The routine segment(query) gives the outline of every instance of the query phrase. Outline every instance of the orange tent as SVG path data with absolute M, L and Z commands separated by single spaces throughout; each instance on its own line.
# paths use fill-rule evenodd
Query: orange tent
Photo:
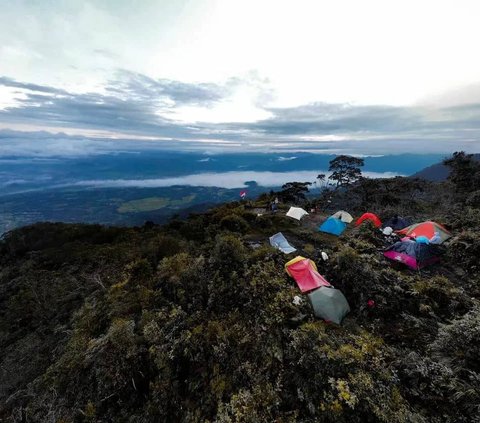
M 295 279 L 296 282 L 302 292 L 307 292 L 322 286 L 331 286 L 331 284 L 320 275 L 315 264 L 312 260 L 300 256 L 296 257 L 285 264 L 285 269 L 288 274 Z
M 371 221 L 376 227 L 380 227 L 382 225 L 381 221 L 378 217 L 378 216 L 372 213 L 365 213 L 356 221 L 355 225 L 358 226 L 367 220 Z
M 412 225 L 405 228 L 396 232 L 399 234 L 408 236 L 412 238 L 416 238 L 422 236 L 426 237 L 430 240 L 434 237 L 435 233 L 438 233 L 439 239 L 438 243 L 443 242 L 447 239 L 451 237 L 451 233 L 447 229 L 441 225 L 435 222 L 431 221 L 424 222 Z

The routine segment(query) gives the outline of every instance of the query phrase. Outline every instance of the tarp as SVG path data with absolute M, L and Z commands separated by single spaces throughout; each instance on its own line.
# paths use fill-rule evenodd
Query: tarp
M 390 227 L 395 231 L 403 229 L 412 224 L 412 222 L 408 219 L 402 217 L 396 216 L 394 216 L 383 223 L 382 227 L 384 228 L 386 227 Z
M 284 253 L 287 254 L 294 252 L 296 249 L 288 243 L 288 242 L 284 235 L 280 232 L 269 238 L 270 242 L 270 243 L 273 247 L 278 249 Z
M 295 219 L 300 220 L 306 215 L 308 215 L 308 211 L 307 213 L 304 209 L 296 207 L 291 207 L 287 213 L 286 212 L 286 216 L 291 217 Z
M 331 287 L 321 287 L 308 294 L 309 300 L 313 308 L 315 316 L 316 316 L 325 320 L 333 322 L 340 325 L 343 319 L 350 310 L 349 304 L 341 291 Z
M 451 237 L 451 233 L 445 228 L 441 225 L 435 222 L 431 221 L 428 221 L 420 223 L 411 225 L 401 230 L 397 231 L 398 234 L 405 235 L 415 238 L 420 236 L 424 236 L 431 240 L 437 233 L 440 238 L 440 243 L 446 240 Z
M 285 270 L 290 276 L 294 278 L 301 292 L 307 292 L 312 290 L 321 286 L 331 286 L 329 282 L 319 274 L 315 263 L 311 260 L 298 255 L 297 257 L 291 260 L 285 264 Z
M 387 248 L 384 254 L 385 257 L 404 264 L 413 269 L 419 269 L 437 262 L 440 260 L 441 251 L 439 246 L 429 244 L 419 243 L 412 241 L 400 241 Z
M 356 221 L 355 225 L 358 226 L 367 220 L 372 222 L 376 227 L 380 227 L 382 224 L 379 218 L 375 214 L 371 213 L 365 213 Z
M 329 217 L 326 221 L 322 223 L 318 230 L 320 231 L 338 236 L 341 235 L 346 228 L 347 224 L 343 222 L 339 219 L 334 217 Z
M 339 211 L 338 211 L 330 217 L 333 217 L 339 219 L 343 222 L 347 223 L 351 223 L 353 220 L 353 218 L 348 212 L 341 210 Z

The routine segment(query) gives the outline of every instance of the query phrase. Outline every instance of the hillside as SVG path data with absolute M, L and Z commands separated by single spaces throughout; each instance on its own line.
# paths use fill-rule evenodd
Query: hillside
M 290 204 L 281 201 L 279 213 L 258 215 L 257 207 L 265 207 L 272 198 L 265 194 L 254 202 L 235 202 L 161 226 L 149 224 L 132 229 L 89 225 L 44 223 L 18 229 L 6 235 L 0 246 L 0 422 L 266 422 L 476 422 L 480 413 L 480 267 L 480 208 L 472 203 L 468 206 L 450 183 L 437 184 L 402 178 L 379 180 L 364 180 L 354 186 L 302 204 L 305 208 L 318 208 L 300 224 L 284 215 Z M 388 243 L 377 228 L 350 225 L 339 238 L 317 231 L 318 224 L 338 209 L 347 209 L 356 217 L 368 210 L 385 219 L 397 213 L 418 221 L 431 219 L 447 225 L 454 235 L 445 245 L 441 263 L 417 272 L 387 262 L 380 252 Z M 346 296 L 352 310 L 340 326 L 315 318 L 309 303 L 283 268 L 290 257 L 268 246 L 268 237 L 281 230 L 300 254 L 316 261 L 320 273 Z M 321 260 L 321 251 L 328 253 L 328 261 Z
M 412 177 L 417 178 L 421 178 L 429 181 L 436 182 L 445 181 L 448 177 L 450 172 L 449 168 L 442 163 L 437 163 L 423 169 L 420 171 L 413 174 Z M 474 160 L 480 161 L 480 154 L 476 154 L 472 156 L 476 159 Z

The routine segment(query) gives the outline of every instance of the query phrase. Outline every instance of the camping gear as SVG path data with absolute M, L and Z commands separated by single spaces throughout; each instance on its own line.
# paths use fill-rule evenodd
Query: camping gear
M 338 211 L 331 216 L 332 217 L 339 219 L 343 222 L 346 223 L 351 223 L 353 220 L 353 218 L 348 212 L 341 210 L 339 211 Z
M 420 223 L 411 225 L 401 230 L 397 231 L 397 233 L 402 235 L 406 235 L 412 238 L 416 238 L 420 236 L 426 236 L 429 240 L 434 237 L 436 231 L 440 238 L 440 244 L 446 240 L 451 237 L 451 233 L 447 229 L 441 225 L 435 222 L 431 221 L 427 221 Z
M 412 224 L 411 220 L 403 218 L 398 216 L 394 216 L 383 223 L 383 228 L 390 227 L 395 231 L 403 229 Z
M 338 236 L 341 235 L 346 228 L 347 224 L 343 222 L 339 219 L 334 217 L 329 217 L 318 229 L 319 231 L 331 234 Z
M 329 256 L 327 255 L 328 254 L 322 251 L 321 254 L 322 259 L 325 261 L 327 261 L 329 258 Z
M 310 291 L 321 286 L 331 286 L 329 282 L 324 279 L 318 272 L 316 265 L 312 260 L 300 256 L 296 257 L 285 264 L 285 270 L 296 282 L 302 293 Z
M 286 254 L 293 253 L 291 252 L 297 251 L 295 250 L 297 249 L 290 245 L 284 235 L 280 232 L 269 238 L 270 242 L 271 245 Z
M 305 215 L 308 215 L 308 211 L 307 213 L 304 209 L 296 207 L 290 207 L 289 211 L 286 214 L 286 216 L 291 217 L 297 220 L 301 220 Z
M 388 236 L 392 235 L 393 231 L 392 227 L 387 226 L 387 227 L 384 228 L 382 232 L 384 235 Z
M 331 287 L 321 287 L 307 294 L 315 315 L 316 316 L 325 320 L 333 322 L 340 325 L 343 319 L 350 310 L 349 304 L 341 291 Z
M 441 251 L 438 246 L 427 244 L 408 241 L 404 242 L 400 241 L 387 248 L 385 252 L 383 253 L 385 257 L 404 264 L 411 268 L 416 270 L 438 262 L 440 258 Z
M 416 238 L 415 237 L 415 242 L 420 243 L 429 244 L 430 242 L 429 238 L 428 238 L 425 236 L 420 236 Z
M 367 220 L 372 222 L 376 227 L 381 227 L 382 224 L 380 219 L 375 214 L 371 213 L 364 213 L 355 223 L 356 226 L 358 226 Z

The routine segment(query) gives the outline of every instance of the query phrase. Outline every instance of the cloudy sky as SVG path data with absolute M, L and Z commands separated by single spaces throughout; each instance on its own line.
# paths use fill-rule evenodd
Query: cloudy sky
M 480 153 L 480 56 L 478 52 L 480 4 L 477 0 L 406 0 L 399 2 L 380 0 L 292 0 L 128 0 L 63 1 L 59 0 L 0 0 L 0 142 L 10 153 L 30 149 L 54 148 L 94 150 L 99 143 L 125 140 L 167 148 L 198 149 L 208 151 L 283 150 L 336 151 L 369 154 L 395 152 L 451 152 L 459 149 Z

